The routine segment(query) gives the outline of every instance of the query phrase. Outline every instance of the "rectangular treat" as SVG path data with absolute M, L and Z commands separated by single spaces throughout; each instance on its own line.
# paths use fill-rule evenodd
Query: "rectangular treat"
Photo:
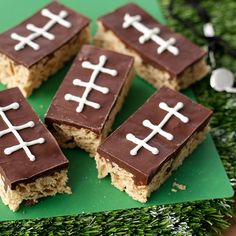
M 96 152 L 97 148 L 110 131 L 111 127 L 117 113 L 121 108 L 134 76 L 134 71 L 133 67 L 134 61 L 132 57 L 124 55 L 111 51 L 92 46 L 86 45 L 82 48 L 65 78 L 51 104 L 45 118 L 45 122 L 56 138 L 62 147 L 68 147 L 72 148 L 77 146 L 89 152 L 92 157 Z
M 159 188 L 162 183 L 171 175 L 172 171 L 179 167 L 185 158 L 190 155 L 195 148 L 203 141 L 212 112 L 203 106 L 193 102 L 188 98 L 181 94 L 166 87 L 163 87 L 156 93 L 135 113 L 113 133 L 109 136 L 99 148 L 95 157 L 98 171 L 99 178 L 103 178 L 110 173 L 112 184 L 122 191 L 125 191 L 134 199 L 144 203 L 153 191 Z
M 58 193 L 71 193 L 70 187 L 67 186 L 67 178 L 68 161 L 63 154 L 54 138 L 42 123 L 25 99 L 18 88 L 14 88 L 0 92 L 0 157 L 0 196 L 4 204 L 8 206 L 12 211 L 16 211 L 24 200 L 28 204 L 32 204 L 37 203 L 38 199 L 42 197 L 52 196 Z
M 98 30 L 95 39 L 95 44 L 99 46 L 107 48 L 126 54 L 134 56 L 135 60 L 135 68 L 137 73 L 144 79 L 153 85 L 154 87 L 159 88 L 163 86 L 167 86 L 175 90 L 183 89 L 195 82 L 201 79 L 208 73 L 209 69 L 204 58 L 207 53 L 181 35 L 172 31 L 168 28 L 160 23 L 136 4 L 130 3 L 98 19 Z
M 0 82 L 4 84 L 9 88 L 14 87 L 19 87 L 24 96 L 29 96 L 35 88 L 39 87 L 43 81 L 47 80 L 48 77 L 56 72 L 70 59 L 78 52 L 82 44 L 88 43 L 90 38 L 89 27 L 89 19 L 86 17 L 56 2 L 52 2 L 23 22 L 0 35 Z

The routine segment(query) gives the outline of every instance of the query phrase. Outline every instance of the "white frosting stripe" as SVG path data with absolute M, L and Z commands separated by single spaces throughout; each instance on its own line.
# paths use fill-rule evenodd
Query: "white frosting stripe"
M 67 28 L 70 28 L 71 27 L 71 23 L 70 22 L 65 20 L 64 17 L 65 19 L 68 15 L 68 12 L 64 10 L 60 11 L 59 15 L 54 14 L 47 9 L 43 9 L 41 12 L 42 15 L 49 18 L 51 21 L 50 20 L 47 24 L 49 28 L 49 29 L 57 23 Z
M 50 39 L 48 40 L 52 40 L 56 37 L 54 35 L 46 31 L 42 28 L 37 27 L 32 24 L 27 24 L 26 28 L 31 31 L 37 33 L 41 33 L 39 34 L 45 38 Z
M 143 124 L 143 126 L 148 128 L 152 130 L 150 134 L 144 139 L 143 140 L 136 137 L 133 134 L 129 133 L 126 135 L 126 139 L 136 144 L 136 145 L 130 152 L 131 155 L 137 155 L 137 153 L 142 147 L 153 153 L 155 155 L 159 153 L 159 150 L 156 148 L 151 146 L 146 142 L 148 142 L 157 134 L 159 134 L 164 137 L 168 140 L 170 140 L 170 141 L 174 139 L 173 135 L 167 132 L 162 129 L 166 123 L 170 120 L 172 116 L 174 116 L 181 120 L 184 124 L 189 122 L 189 118 L 185 116 L 178 112 L 178 111 L 184 107 L 184 105 L 182 102 L 178 102 L 173 108 L 168 106 L 166 103 L 162 102 L 159 105 L 160 108 L 168 112 L 161 122 L 157 125 L 152 124 L 149 120 L 144 120 L 142 124 Z
M 4 112 L 10 110 L 11 109 L 15 110 L 19 108 L 19 103 L 13 103 L 9 105 L 4 107 L 0 107 L 0 112 Z
M 51 33 L 47 32 L 56 24 L 59 24 L 67 28 L 71 28 L 71 24 L 70 22 L 65 20 L 64 18 L 68 16 L 68 14 L 65 10 L 60 11 L 59 15 L 54 14 L 47 9 L 43 9 L 41 12 L 42 15 L 50 19 L 46 24 L 46 25 L 41 28 L 38 27 L 32 24 L 27 24 L 26 27 L 28 30 L 32 31 L 32 33 L 26 37 L 21 36 L 16 33 L 12 33 L 11 36 L 12 39 L 19 41 L 19 43 L 15 45 L 15 50 L 18 51 L 22 49 L 27 45 L 34 49 L 34 50 L 38 50 L 41 48 L 40 47 L 37 43 L 33 42 L 33 40 L 41 36 L 49 40 L 51 40 L 55 39 L 55 36 Z
M 143 35 L 139 37 L 139 42 L 140 44 L 144 44 L 146 41 L 151 40 L 155 42 L 155 43 L 159 45 L 158 50 L 157 48 L 157 53 L 160 54 L 167 50 L 175 56 L 179 54 L 179 49 L 175 46 L 174 45 L 176 42 L 175 38 L 171 38 L 167 40 L 165 40 L 156 34 L 158 34 L 160 33 L 160 29 L 156 27 L 152 29 L 149 28 L 140 22 L 142 19 L 140 15 L 132 16 L 128 15 L 130 14 L 125 14 L 124 19 L 124 21 L 122 27 L 125 28 L 132 26 L 137 30 L 143 34 Z
M 178 112 L 178 111 L 184 107 L 184 104 L 182 102 L 178 102 L 174 108 L 169 107 L 166 103 L 162 102 L 159 105 L 160 108 L 168 112 L 168 113 L 165 118 L 164 118 L 162 122 L 163 122 L 163 125 L 162 126 L 170 119 L 172 115 L 176 116 L 178 118 L 184 123 L 188 123 L 189 119 L 189 118 L 185 116 Z M 162 124 L 161 122 L 160 124 Z
M 82 67 L 85 68 L 89 69 L 94 70 L 94 75 L 91 76 L 94 76 L 96 79 L 97 73 L 101 72 L 104 73 L 112 75 L 110 76 L 115 76 L 117 75 L 117 71 L 113 69 L 110 69 L 103 67 L 107 60 L 106 56 L 102 55 L 103 56 L 100 56 L 99 60 L 99 64 L 97 65 L 92 64 L 88 61 L 84 61 L 82 64 Z
M 76 79 L 73 81 L 73 85 L 78 86 L 84 87 L 86 88 L 87 86 L 91 86 L 92 88 L 93 89 L 98 91 L 104 94 L 106 94 L 110 91 L 109 90 L 108 88 L 97 85 L 90 82 L 84 82 L 78 79 Z
M 30 121 L 25 124 L 17 126 L 12 126 L 13 129 L 14 128 L 16 130 L 20 130 L 31 127 L 34 127 L 34 122 L 32 121 Z M 11 129 L 11 128 L 7 128 L 9 129 L 6 129 L 2 131 L 0 131 L 0 137 L 4 136 L 4 135 L 12 132 Z
M 99 109 L 100 107 L 100 105 L 98 103 L 89 101 L 88 100 L 84 101 L 83 101 L 81 97 L 75 96 L 70 94 L 66 94 L 65 96 L 65 100 L 70 101 L 74 101 L 80 104 L 83 104 L 83 106 L 86 105 L 90 106 L 96 109 Z M 81 106 L 78 106 L 76 110 L 77 112 L 81 112 L 82 110 L 81 111 Z
M 143 122 L 143 126 L 149 128 L 149 129 L 157 131 L 160 135 L 164 137 L 168 140 L 173 140 L 173 135 L 163 130 L 162 129 L 163 126 L 161 122 L 159 125 L 154 125 L 148 120 L 144 120 Z M 165 123 L 166 123 L 164 119 L 162 122 Z
M 45 142 L 44 138 L 40 138 L 29 142 L 22 142 L 19 144 L 5 149 L 4 152 L 5 155 L 9 155 L 21 149 L 25 149 L 23 150 L 27 153 L 26 154 L 31 161 L 35 161 L 35 157 L 31 152 L 28 147 L 33 146 L 31 145 L 41 144 Z
M 131 156 L 132 155 L 137 155 L 137 153 L 141 147 L 143 147 L 151 152 L 155 155 L 159 153 L 159 150 L 156 148 L 151 146 L 146 143 L 146 139 L 150 139 L 153 134 L 152 132 L 148 137 L 147 135 L 147 138 L 143 140 L 137 138 L 132 134 L 130 133 L 126 135 L 127 140 L 128 140 L 136 144 L 139 144 L 134 148 L 130 151 Z
M 78 107 L 76 108 L 76 112 L 82 112 L 85 105 L 90 106 L 96 109 L 98 109 L 101 107 L 98 103 L 90 101 L 87 100 L 88 96 L 92 90 L 95 90 L 104 94 L 107 94 L 109 91 L 109 89 L 95 84 L 95 82 L 99 73 L 103 73 L 108 74 L 112 76 L 116 76 L 118 72 L 117 71 L 113 69 L 105 68 L 104 66 L 107 60 L 107 58 L 105 55 L 101 55 L 99 59 L 99 63 L 97 64 L 93 64 L 88 61 L 84 61 L 82 64 L 82 67 L 88 69 L 93 70 L 92 74 L 90 78 L 89 82 L 84 82 L 78 79 L 74 79 L 73 81 L 73 85 L 83 87 L 85 88 L 85 90 L 82 96 L 82 97 L 71 95 L 73 94 L 66 94 L 64 98 L 68 101 L 74 101 L 79 103 Z
M 4 150 L 4 154 L 7 155 L 9 155 L 21 149 L 23 149 L 30 160 L 33 161 L 35 160 L 35 157 L 31 152 L 28 147 L 33 146 L 31 145 L 41 144 L 45 142 L 45 138 L 41 138 L 34 140 L 26 142 L 24 141 L 18 132 L 18 130 L 26 129 L 27 128 L 31 128 L 35 125 L 33 121 L 30 121 L 22 125 L 16 126 L 12 125 L 11 121 L 8 119 L 5 113 L 5 111 L 12 110 L 12 109 L 15 110 L 19 108 L 20 107 L 19 103 L 13 103 L 9 105 L 4 107 L 0 107 L 0 115 L 3 120 L 8 127 L 7 129 L 0 131 L 0 138 L 5 135 L 11 133 L 13 134 L 19 143 L 19 144 L 9 147 Z

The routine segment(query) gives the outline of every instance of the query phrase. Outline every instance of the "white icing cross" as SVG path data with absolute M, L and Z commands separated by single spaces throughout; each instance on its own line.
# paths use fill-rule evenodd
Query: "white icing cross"
M 152 124 L 149 120 L 144 120 L 143 122 L 143 126 L 144 126 L 151 129 L 152 131 L 146 138 L 142 140 L 134 136 L 133 134 L 129 133 L 126 135 L 126 139 L 138 145 L 130 151 L 131 156 L 132 155 L 137 155 L 137 152 L 143 147 L 154 154 L 155 155 L 159 153 L 158 149 L 147 144 L 156 134 L 159 134 L 164 137 L 168 140 L 170 140 L 170 141 L 174 139 L 173 135 L 167 132 L 162 129 L 164 126 L 169 120 L 173 115 L 179 119 L 184 123 L 188 123 L 189 122 L 189 118 L 185 116 L 178 112 L 178 111 L 184 107 L 184 105 L 182 102 L 178 102 L 173 108 L 169 107 L 166 103 L 162 102 L 159 105 L 160 108 L 168 112 L 162 121 L 157 125 Z
M 12 33 L 11 36 L 12 39 L 19 41 L 19 43 L 15 45 L 14 50 L 18 51 L 22 49 L 27 45 L 34 49 L 34 50 L 38 50 L 41 48 L 40 47 L 37 43 L 33 42 L 33 40 L 41 36 L 49 40 L 54 40 L 55 36 L 51 33 L 47 32 L 56 24 L 59 24 L 67 28 L 71 28 L 71 24 L 70 22 L 65 20 L 64 18 L 68 16 L 68 12 L 64 10 L 60 11 L 59 15 L 53 14 L 50 10 L 46 9 L 41 10 L 41 15 L 49 18 L 50 20 L 41 28 L 38 27 L 32 24 L 28 24 L 27 23 L 26 28 L 34 33 L 32 33 L 26 37 L 22 36 L 21 36 L 16 33 Z
M 30 121 L 22 125 L 16 126 L 13 125 L 7 117 L 5 113 L 5 111 L 11 110 L 15 110 L 19 109 L 20 106 L 19 103 L 13 103 L 9 105 L 4 107 L 0 107 L 0 115 L 3 120 L 8 127 L 7 129 L 0 131 L 0 138 L 5 135 L 11 133 L 14 135 L 17 140 L 18 140 L 19 144 L 9 147 L 4 150 L 4 154 L 7 155 L 9 155 L 21 149 L 23 149 L 30 160 L 31 161 L 35 161 L 35 157 L 31 152 L 28 147 L 33 146 L 31 145 L 41 144 L 45 142 L 45 139 L 43 138 L 38 138 L 38 139 L 27 142 L 24 141 L 18 132 L 18 130 L 26 129 L 27 128 L 31 128 L 35 126 L 34 122 L 32 121 Z
M 101 55 L 99 59 L 99 63 L 97 64 L 93 64 L 88 61 L 84 61 L 82 64 L 83 69 L 84 68 L 93 70 L 92 74 L 90 78 L 89 82 L 84 82 L 78 79 L 74 79 L 73 81 L 73 85 L 78 86 L 84 87 L 85 89 L 84 93 L 83 93 L 82 97 L 75 96 L 71 94 L 66 94 L 64 98 L 68 101 L 74 101 L 79 103 L 78 108 L 77 106 L 76 112 L 82 112 L 85 105 L 91 106 L 92 107 L 96 109 L 100 109 L 100 104 L 87 100 L 87 98 L 92 89 L 96 90 L 106 95 L 109 91 L 109 89 L 95 84 L 95 81 L 97 77 L 100 72 L 111 75 L 111 76 L 115 77 L 118 73 L 116 70 L 103 67 L 107 61 L 107 57 L 105 55 Z
M 173 45 L 176 43 L 176 39 L 172 37 L 167 40 L 167 41 L 162 38 L 156 34 L 160 33 L 160 29 L 156 27 L 152 29 L 148 28 L 143 24 L 139 22 L 142 20 L 141 15 L 131 16 L 129 14 L 125 14 L 124 19 L 124 21 L 122 27 L 126 29 L 127 28 L 131 26 L 132 26 L 137 30 L 142 33 L 143 33 L 143 35 L 139 37 L 139 43 L 142 44 L 151 39 L 153 41 L 160 46 L 157 49 L 157 53 L 160 54 L 167 50 L 171 53 L 176 56 L 179 54 L 179 49 L 175 46 Z

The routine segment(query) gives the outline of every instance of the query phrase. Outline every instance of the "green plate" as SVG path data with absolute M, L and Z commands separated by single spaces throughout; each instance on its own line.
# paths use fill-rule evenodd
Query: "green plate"
M 207 199 L 231 197 L 233 192 L 228 179 L 210 135 L 208 137 L 172 176 L 159 190 L 153 193 L 148 203 L 142 204 L 133 200 L 124 193 L 118 190 L 110 184 L 110 178 L 108 177 L 102 180 L 97 180 L 97 174 L 94 160 L 88 156 L 89 155 L 79 149 L 69 150 L 64 150 L 65 155 L 69 158 L 70 163 L 69 174 L 70 184 L 73 191 L 73 195 L 60 195 L 43 199 L 36 205 L 29 208 L 22 206 L 18 212 L 14 213 L 10 211 L 7 207 L 0 203 L 0 220 L 14 220 L 68 215 L 72 215 L 102 211 L 152 206 L 152 205 L 169 204 Z M 0 2 L 0 31 L 2 32 L 15 25 L 45 5 L 49 1 L 45 0 L 38 1 L 26 0 L 23 1 L 5 0 Z M 132 86 L 123 108 L 115 120 L 114 128 L 118 126 L 140 106 L 144 103 L 149 96 L 155 92 L 151 86 L 136 76 L 135 80 Z M 64 77 L 70 65 L 68 64 L 64 68 L 42 85 L 28 100 L 40 117 L 43 117 L 57 89 Z M 84 1 L 80 0 L 60 1 L 93 19 L 93 33 L 95 30 L 95 19 L 99 16 L 129 1 L 117 0 L 116 1 L 104 0 L 95 1 L 89 0 Z M 162 22 L 165 22 L 159 7 L 155 0 L 140 0 L 136 2 L 142 6 L 154 16 Z M 186 185 L 186 191 L 171 192 L 172 185 L 174 181 Z M 193 98 L 191 90 L 183 92 Z M 2 85 L 0 88 L 5 89 Z

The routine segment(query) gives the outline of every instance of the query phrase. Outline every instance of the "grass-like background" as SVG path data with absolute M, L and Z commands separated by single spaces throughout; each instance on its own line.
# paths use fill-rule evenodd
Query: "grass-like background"
M 111 235 L 159 235 L 163 236 L 168 235 L 186 236 L 195 235 L 214 235 L 223 228 L 227 228 L 233 213 L 233 200 L 221 199 L 223 200 L 213 200 L 194 203 L 179 204 L 168 206 L 151 207 L 142 209 L 127 210 L 90 214 L 86 214 L 78 216 L 61 217 L 45 219 L 27 220 L 12 222 L 4 222 L 0 223 L 0 236 L 5 235 Z M 236 94 L 218 93 L 211 89 L 209 85 L 209 77 L 193 86 L 194 91 L 197 97 L 199 102 L 213 109 L 215 113 L 211 124 L 212 128 L 211 132 L 225 167 L 232 183 L 236 183 L 235 179 L 236 161 Z M 202 5 L 210 12 L 217 35 L 220 35 L 230 42 L 236 49 L 236 19 L 235 21 L 236 4 L 235 0 L 216 1 L 208 0 L 202 1 Z M 193 41 L 201 45 L 206 43 L 194 35 L 190 30 L 183 27 L 177 22 L 168 17 L 167 7 L 170 0 L 162 0 L 163 13 L 166 14 L 169 24 L 174 30 L 182 33 Z M 187 7 L 183 4 L 184 0 L 177 0 L 175 10 L 181 17 L 194 22 L 197 28 L 201 31 L 201 23 L 193 9 Z M 231 69 L 236 77 L 236 60 L 223 52 L 217 53 L 217 65 Z

